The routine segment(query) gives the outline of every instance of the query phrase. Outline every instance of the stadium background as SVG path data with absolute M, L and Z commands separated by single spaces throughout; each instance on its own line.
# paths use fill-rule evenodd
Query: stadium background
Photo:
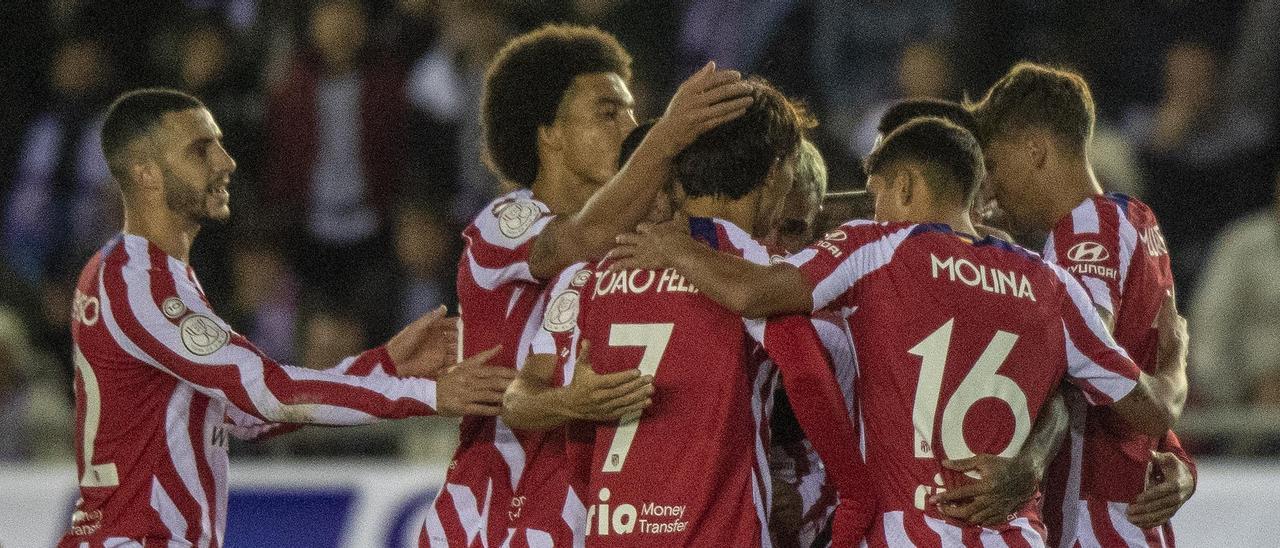
M 1203 463 L 1200 491 L 1177 518 L 1188 529 L 1219 531 L 1240 523 L 1236 545 L 1265 545 L 1277 537 L 1280 437 L 1280 250 L 1280 175 L 1280 0 L 1065 2 L 1002 0 L 855 1 L 851 0 L 601 0 L 527 1 L 433 0 L 296 2 L 283 0 L 6 0 L 0 8 L 0 362 L 0 546 L 41 546 L 66 524 L 74 486 L 69 315 L 73 279 L 85 259 L 119 227 L 119 205 L 95 139 L 102 108 L 118 92 L 143 85 L 166 85 L 193 92 L 211 106 L 237 162 L 231 223 L 201 233 L 191 259 L 217 311 L 282 362 L 319 367 L 383 339 L 420 313 L 442 303 L 452 306 L 459 229 L 500 187 L 479 161 L 478 95 L 485 65 L 506 38 L 550 20 L 594 24 L 616 34 L 632 53 L 638 119 L 657 115 L 677 82 L 706 60 L 764 76 L 809 105 L 822 123 L 816 135 L 836 190 L 861 186 L 857 160 L 870 149 L 878 114 L 896 98 L 930 96 L 958 99 L 977 94 L 1022 57 L 1076 68 L 1091 82 L 1100 115 L 1091 156 L 1105 186 L 1141 197 L 1157 211 L 1168 239 L 1183 308 L 1192 330 L 1192 402 L 1177 430 Z M 434 490 L 455 444 L 456 421 L 425 418 L 353 429 L 309 429 L 262 444 L 233 446 L 230 546 L 397 545 L 395 523 L 421 523 L 414 514 Z M 297 155 L 322 141 L 333 144 L 313 162 Z

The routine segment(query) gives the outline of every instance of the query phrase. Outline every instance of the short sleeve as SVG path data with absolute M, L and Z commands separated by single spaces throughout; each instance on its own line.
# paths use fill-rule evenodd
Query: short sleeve
M 564 270 L 547 289 L 547 303 L 540 324 L 531 341 L 531 354 L 556 355 L 557 363 L 561 368 L 561 372 L 558 376 L 563 384 L 568 384 L 572 379 L 572 368 L 565 365 L 573 363 L 576 358 L 576 347 L 580 332 L 578 326 L 582 304 L 581 299 L 581 289 L 587 286 L 593 274 L 587 263 L 577 263 Z
M 1064 287 L 1060 307 L 1067 364 L 1067 378 L 1082 391 L 1091 405 L 1108 405 L 1125 397 L 1136 387 L 1141 371 L 1123 348 L 1118 345 L 1097 313 L 1084 289 L 1073 277 L 1060 267 L 1049 265 Z

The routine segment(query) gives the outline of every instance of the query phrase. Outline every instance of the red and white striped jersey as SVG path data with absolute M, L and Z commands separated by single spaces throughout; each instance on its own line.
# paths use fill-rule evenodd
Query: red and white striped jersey
M 838 500 L 836 487 L 827 482 L 825 467 L 813 446 L 806 438 L 797 421 L 783 399 L 778 401 L 771 429 L 772 446 L 769 451 L 770 472 L 775 482 L 781 481 L 796 491 L 801 502 L 799 527 L 795 538 L 780 538 L 775 530 L 774 537 L 782 545 L 810 546 L 828 524 Z M 811 322 L 824 348 L 830 356 L 834 372 L 850 414 L 856 407 L 854 387 L 856 376 L 856 359 L 847 322 L 839 314 L 824 310 L 811 317 Z M 776 398 L 785 398 L 785 391 L 779 391 Z
M 570 289 L 554 297 L 543 325 L 549 331 L 578 329 L 581 337 L 592 342 L 592 367 L 600 374 L 636 368 L 654 378 L 653 404 L 641 413 L 614 423 L 576 423 L 569 426 L 569 458 L 587 465 L 585 546 L 769 546 L 767 513 L 772 499 L 766 452 L 768 444 L 768 416 L 776 374 L 761 352 L 765 321 L 743 319 L 719 306 L 672 269 L 609 272 L 607 260 L 585 270 L 568 274 Z M 771 255 L 746 232 L 725 220 L 690 217 L 691 234 L 714 248 L 765 265 Z
M 169 545 L 212 547 L 222 546 L 227 507 L 227 435 L 253 439 L 292 428 L 278 423 L 353 425 L 394 418 L 432 414 L 437 397 L 434 380 L 394 378 L 395 365 L 383 347 L 346 360 L 329 372 L 277 364 L 228 326 L 212 310 L 191 268 L 137 235 L 120 234 L 103 247 L 84 267 L 76 289 L 72 314 L 75 365 L 76 433 L 80 494 L 70 528 L 59 544 L 66 547 Z
M 951 521 L 926 502 L 931 495 L 969 480 L 940 466 L 943 459 L 963 459 L 979 453 L 1013 456 L 1020 450 L 1043 403 L 1064 377 L 1074 382 L 1094 405 L 1105 405 L 1124 397 L 1135 387 L 1140 372 L 1107 331 L 1081 286 L 1065 271 L 1020 248 L 993 238 L 978 240 L 953 232 L 948 226 L 852 221 L 826 234 L 822 240 L 785 260 L 798 268 L 811 285 L 815 310 L 837 306 L 849 320 L 858 362 L 857 401 L 864 435 L 866 468 L 875 471 L 876 494 L 881 513 L 866 541 L 872 546 L 979 546 L 1002 543 L 1011 546 L 1042 546 L 1043 532 L 1035 507 L 1030 504 L 1003 527 L 984 528 Z
M 1113 316 L 1115 339 L 1144 371 L 1153 372 L 1157 365 L 1158 332 L 1154 325 L 1164 298 L 1174 288 L 1168 251 L 1155 215 L 1144 203 L 1121 194 L 1110 193 L 1087 198 L 1057 223 L 1045 244 L 1044 259 L 1064 267 L 1084 285 L 1094 305 Z M 1136 432 L 1109 408 L 1089 409 L 1071 397 L 1072 428 L 1069 437 L 1046 477 L 1045 519 L 1054 541 L 1069 548 L 1077 539 L 1104 546 L 1173 546 L 1172 529 L 1167 525 L 1161 529 L 1141 530 L 1124 518 L 1128 504 L 1143 490 L 1152 448 L 1175 452 L 1194 471 L 1194 464 L 1171 431 L 1162 440 Z
M 554 217 L 547 206 L 534 198 L 530 190 L 521 188 L 496 199 L 483 209 L 464 231 L 465 248 L 458 269 L 457 284 L 462 330 L 460 350 L 468 356 L 500 344 L 503 348 L 490 364 L 520 369 L 528 353 L 529 343 L 541 317 L 544 283 L 533 276 L 528 261 L 535 241 Z M 527 463 L 537 459 L 546 436 L 538 432 L 515 432 L 497 417 L 464 417 L 460 429 L 460 444 L 451 463 L 443 486 L 427 516 L 418 542 L 422 546 L 496 546 L 506 535 L 510 516 L 517 512 L 519 501 L 513 496 Z

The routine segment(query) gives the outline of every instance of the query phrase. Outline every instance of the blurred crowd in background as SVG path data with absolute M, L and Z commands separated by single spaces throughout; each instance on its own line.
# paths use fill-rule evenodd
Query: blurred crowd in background
M 320 368 L 387 338 L 411 319 L 443 303 L 451 308 L 460 229 L 501 187 L 480 159 L 479 92 L 487 63 L 509 37 L 553 20 L 595 25 L 615 34 L 632 54 L 638 120 L 659 115 L 676 84 L 707 60 L 765 77 L 807 104 L 822 122 L 814 137 L 827 160 L 833 190 L 861 187 L 860 158 L 872 148 L 879 116 L 895 99 L 977 97 L 1016 60 L 1027 58 L 1077 69 L 1092 83 L 1099 118 L 1090 156 L 1105 187 L 1145 199 L 1159 215 L 1170 248 L 1182 307 L 1191 320 L 1193 408 L 1247 417 L 1280 410 L 1280 138 L 1280 0 L 1189 1 L 863 0 L 320 0 L 6 0 L 0 10 L 0 286 L 0 462 L 71 458 L 73 405 L 69 312 L 78 269 L 121 225 L 119 199 L 99 149 L 98 130 L 104 106 L 128 88 L 163 85 L 189 91 L 209 105 L 240 168 L 233 177 L 233 220 L 200 233 L 191 260 L 216 310 L 238 330 L 281 362 Z M 451 421 L 427 419 L 355 429 L 308 429 L 264 444 L 234 446 L 233 453 L 278 456 L 371 456 L 447 460 L 454 444 Z M 1280 429 L 1234 441 L 1209 428 L 1183 437 L 1201 452 L 1280 453 Z

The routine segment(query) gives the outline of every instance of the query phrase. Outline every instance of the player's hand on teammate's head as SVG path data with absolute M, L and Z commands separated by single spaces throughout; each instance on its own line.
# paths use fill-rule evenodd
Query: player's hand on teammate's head
M 683 252 L 687 245 L 698 245 L 688 234 L 688 219 L 683 213 L 677 213 L 671 221 L 659 223 L 641 223 L 633 233 L 621 234 L 616 237 L 617 244 L 608 254 L 606 258 L 615 262 L 610 267 L 610 271 L 619 271 L 627 269 L 659 269 L 673 267 L 672 258 Z
M 1171 289 L 1167 294 L 1164 302 L 1158 315 L 1156 324 L 1158 332 L 1158 351 L 1160 356 L 1156 363 L 1179 363 L 1185 367 L 1189 337 L 1186 319 L 1178 313 L 1175 292 Z M 1180 357 L 1180 359 L 1166 360 L 1165 357 Z
M 445 317 L 446 308 L 442 305 L 411 323 L 385 343 L 387 351 L 396 365 L 398 375 L 404 377 L 435 377 L 442 371 L 456 362 L 457 348 L 457 317 Z
M 638 368 L 600 375 L 594 371 L 590 359 L 590 343 L 585 340 L 581 343 L 574 367 L 573 378 L 565 391 L 569 406 L 580 420 L 599 421 L 615 421 L 627 416 L 640 413 L 651 404 L 654 391 L 652 376 L 641 374 Z
M 672 153 L 682 150 L 704 132 L 741 116 L 754 101 L 752 85 L 742 81 L 742 76 L 738 71 L 717 69 L 714 62 L 709 62 L 682 83 L 668 104 L 665 112 L 649 133 L 654 138 L 664 140 Z
M 447 416 L 479 415 L 488 416 L 496 416 L 501 413 L 503 396 L 507 388 L 515 378 L 517 371 L 513 368 L 488 366 L 488 361 L 498 354 L 502 346 L 496 346 L 472 356 L 455 365 L 448 368 L 437 379 L 437 414 Z
M 1195 490 L 1195 481 L 1187 465 L 1171 453 L 1153 451 L 1151 460 L 1149 464 L 1148 481 L 1144 489 L 1127 509 L 1126 516 L 1135 525 L 1144 529 L 1161 526 L 1169 520 L 1193 494 Z
M 978 479 L 959 485 L 948 485 L 946 490 L 930 498 L 930 504 L 935 504 L 939 512 L 948 517 L 978 525 L 991 526 L 1006 523 L 1011 515 L 1015 513 L 1033 497 L 1039 483 L 1037 470 L 1031 464 L 1017 459 L 982 454 L 966 459 L 942 461 L 944 468 L 959 473 L 976 473 Z

